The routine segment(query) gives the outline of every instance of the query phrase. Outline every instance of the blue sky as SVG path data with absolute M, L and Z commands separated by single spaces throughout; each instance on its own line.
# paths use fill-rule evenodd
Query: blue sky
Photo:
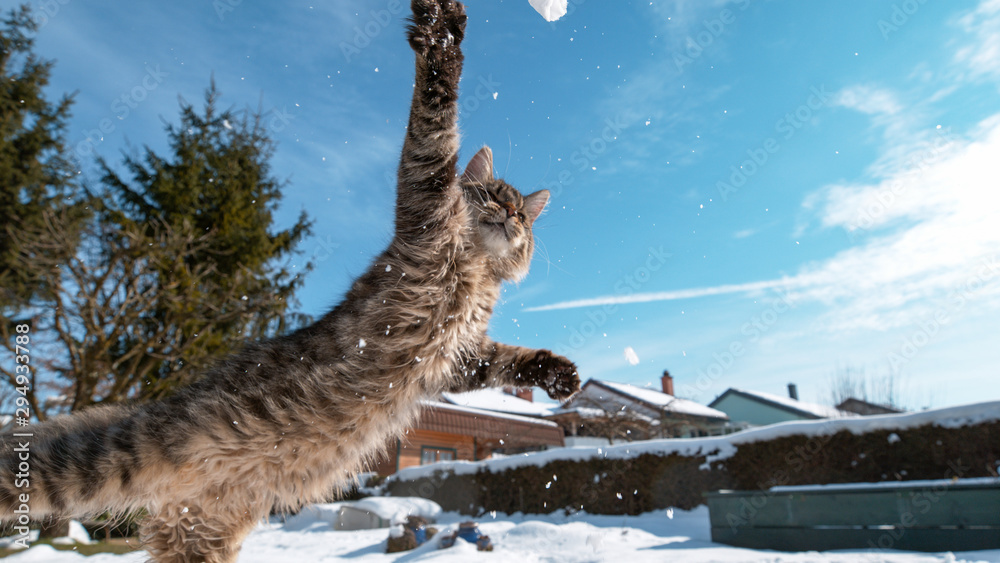
M 1000 204 L 994 167 L 1000 148 L 1000 1 L 847 1 L 833 4 L 771 0 L 614 2 L 570 0 L 570 14 L 548 24 L 524 0 L 470 1 L 462 97 L 463 163 L 484 143 L 493 147 L 497 172 L 526 193 L 545 187 L 554 193 L 548 210 L 536 225 L 538 248 L 529 278 L 506 289 L 490 328 L 495 340 L 558 350 L 576 360 L 583 376 L 654 386 L 665 368 L 675 375 L 679 395 L 706 403 L 732 386 L 782 394 L 795 381 L 803 399 L 823 401 L 837 366 L 863 367 L 873 375 L 898 372 L 907 404 L 918 408 L 999 399 Z M 288 226 L 304 208 L 316 222 L 297 264 L 316 263 L 300 295 L 302 311 L 319 316 L 334 304 L 391 237 L 394 171 L 405 125 L 412 83 L 412 56 L 402 34 L 407 5 L 394 0 L 267 3 L 235 0 L 155 2 L 52 1 L 31 3 L 41 23 L 36 52 L 57 61 L 49 93 L 77 92 L 69 140 L 82 158 L 84 176 L 94 180 L 91 153 L 119 162 L 121 152 L 145 145 L 164 151 L 163 120 L 177 122 L 178 96 L 198 102 L 213 75 L 228 106 L 263 108 L 277 146 L 273 172 L 289 181 L 277 220 Z M 625 348 L 634 348 L 640 364 L 626 362 Z

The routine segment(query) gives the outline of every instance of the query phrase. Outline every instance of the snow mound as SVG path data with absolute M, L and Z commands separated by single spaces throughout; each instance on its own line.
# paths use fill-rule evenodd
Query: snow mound
M 407 516 L 419 516 L 434 521 L 442 514 L 442 507 L 435 502 L 421 497 L 369 497 L 353 503 L 354 508 L 371 511 L 384 519 L 396 522 L 404 522 Z
M 557 20 L 567 13 L 568 5 L 568 0 L 529 0 L 530 5 L 547 21 L 551 22 Z
M 420 516 L 431 521 L 436 521 L 442 512 L 440 505 L 430 500 L 418 497 L 368 497 L 357 501 L 313 504 L 303 507 L 299 513 L 286 519 L 284 526 L 286 530 L 299 532 L 339 530 L 351 530 L 381 528 L 405 522 L 408 516 Z

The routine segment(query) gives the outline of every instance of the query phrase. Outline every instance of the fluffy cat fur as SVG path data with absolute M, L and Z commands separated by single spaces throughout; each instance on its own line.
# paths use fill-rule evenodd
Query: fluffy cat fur
M 416 84 L 399 168 L 394 239 L 365 274 L 355 281 L 342 303 L 315 323 L 286 336 L 251 344 L 169 399 L 146 404 L 98 407 L 31 427 L 34 437 L 23 441 L 8 434 L 0 437 L 0 512 L 10 520 L 21 493 L 30 493 L 31 516 L 68 516 L 147 508 L 149 515 L 141 526 L 143 543 L 155 562 L 234 562 L 245 535 L 274 508 L 291 509 L 324 498 L 345 485 L 418 418 L 421 399 L 486 386 L 539 386 L 560 400 L 580 389 L 575 364 L 547 350 L 534 350 L 492 342 L 485 332 L 503 280 L 519 279 L 527 273 L 533 249 L 532 225 L 548 202 L 545 190 L 526 196 L 493 175 L 490 149 L 479 150 L 461 176 L 456 168 L 458 150 L 457 101 L 466 18 L 463 5 L 452 0 L 413 0 L 408 40 L 416 55 Z M 30 488 L 14 489 L 18 460 L 12 448 L 30 441 Z

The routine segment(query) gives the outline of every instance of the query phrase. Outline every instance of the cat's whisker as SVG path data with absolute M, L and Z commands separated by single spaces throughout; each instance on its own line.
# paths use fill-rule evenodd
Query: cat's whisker
M 508 157 L 504 172 L 502 176 L 505 177 L 508 175 L 510 165 L 512 157 L 512 141 L 509 128 L 507 132 L 508 136 L 509 149 L 508 152 Z

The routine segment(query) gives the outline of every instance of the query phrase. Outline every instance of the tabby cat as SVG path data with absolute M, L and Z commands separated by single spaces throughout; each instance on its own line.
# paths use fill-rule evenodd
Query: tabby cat
M 34 426 L 30 446 L 30 487 L 14 488 L 19 439 L 4 434 L 0 456 L 0 512 L 9 521 L 22 493 L 30 494 L 31 516 L 67 516 L 146 508 L 149 514 L 140 527 L 144 544 L 156 562 L 233 562 L 246 534 L 273 509 L 294 509 L 346 486 L 418 417 L 422 399 L 488 386 L 539 386 L 555 399 L 565 399 L 580 388 L 574 363 L 547 350 L 534 350 L 492 342 L 485 333 L 502 281 L 520 279 L 527 273 L 533 249 L 532 226 L 548 202 L 548 191 L 524 195 L 494 176 L 490 149 L 480 149 L 460 176 L 456 168 L 458 150 L 457 103 L 466 17 L 463 5 L 453 0 L 413 0 L 408 40 L 416 55 L 416 75 L 411 110 L 399 167 L 394 239 L 365 274 L 355 281 L 342 303 L 315 323 L 289 335 L 253 344 L 216 366 L 200 380 L 162 401 L 139 405 L 99 407 Z

